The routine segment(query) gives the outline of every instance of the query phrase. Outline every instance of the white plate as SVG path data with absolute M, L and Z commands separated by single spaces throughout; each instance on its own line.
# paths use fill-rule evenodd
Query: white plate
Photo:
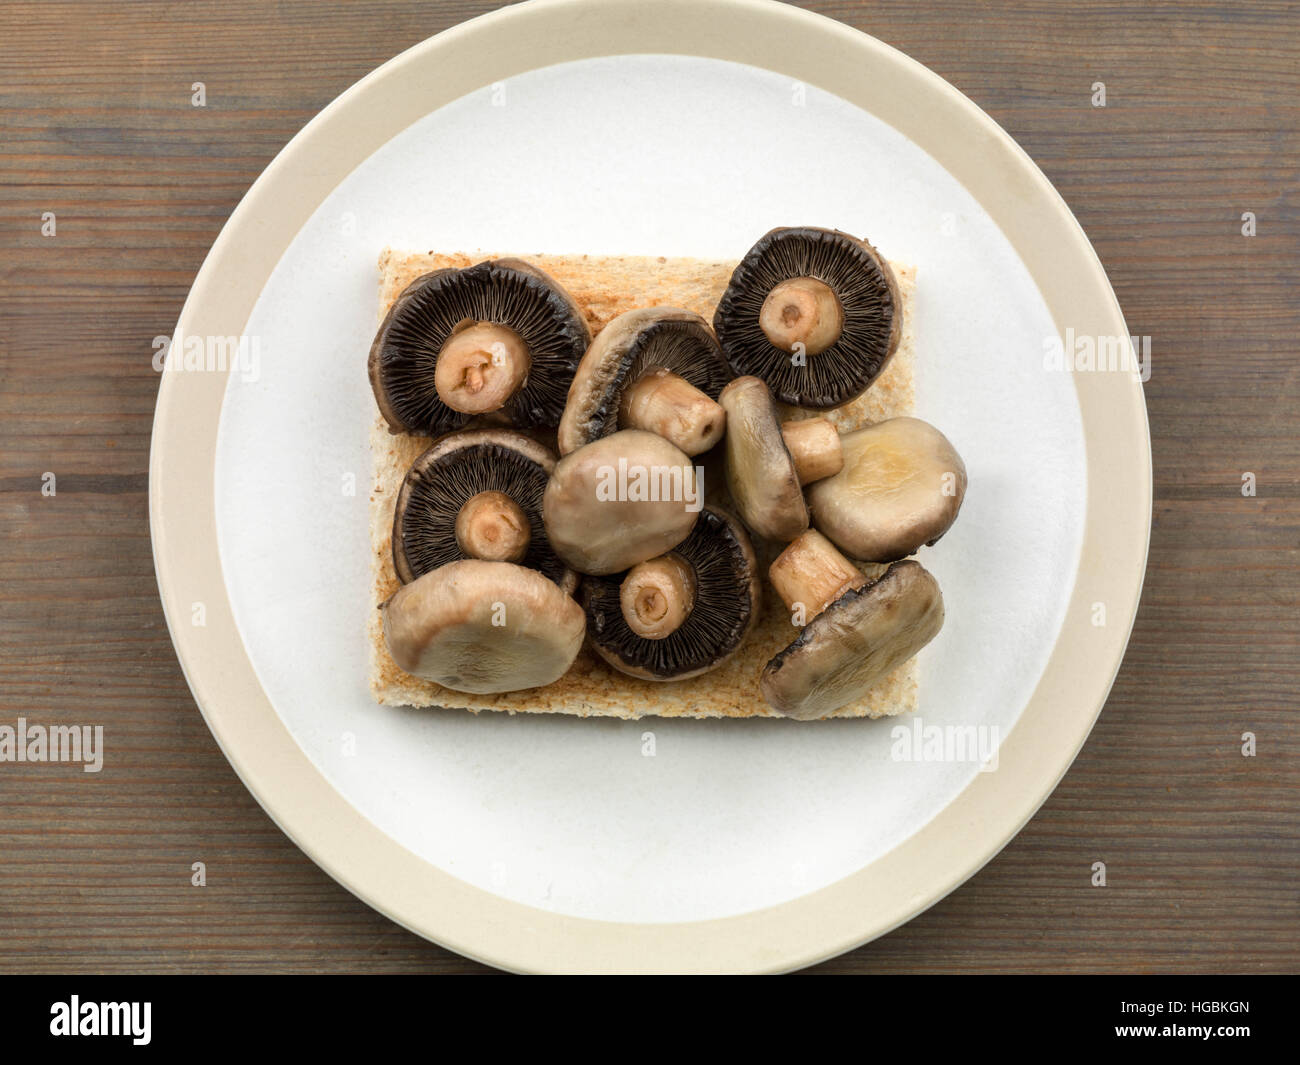
M 399 921 L 461 950 L 515 968 L 784 968 L 853 945 L 922 909 L 985 861 L 1031 813 L 1072 759 L 1114 674 L 1135 606 L 1149 519 L 1149 454 L 1139 388 L 1131 373 L 1074 375 L 1044 367 L 1045 346 L 1068 325 L 1089 336 L 1126 334 L 1103 276 L 1058 199 L 1045 231 L 1008 226 L 1006 196 L 992 197 L 970 173 L 1001 170 L 1023 213 L 1040 212 L 1045 180 L 999 139 L 946 159 L 934 131 L 992 123 L 931 76 L 936 101 L 904 94 L 917 68 L 877 43 L 790 8 L 721 2 L 692 5 L 699 55 L 639 54 L 610 40 L 627 31 L 586 2 L 512 8 L 409 52 L 343 98 L 285 150 L 221 236 L 229 271 L 260 264 L 238 294 L 200 279 L 180 326 L 190 336 L 203 306 L 255 342 L 256 360 L 217 382 L 212 374 L 165 374 L 154 460 L 154 516 L 164 601 L 192 685 L 199 658 L 223 691 L 195 694 L 232 761 L 271 813 L 333 874 Z M 581 720 L 376 707 L 368 695 L 363 627 L 369 604 L 367 428 L 374 413 L 364 363 L 377 320 L 375 259 L 382 248 L 738 257 L 769 227 L 822 224 L 866 236 L 891 260 L 917 265 L 918 414 L 940 426 L 964 455 L 972 483 L 959 522 L 923 559 L 944 586 L 948 623 L 922 657 L 921 725 L 980 727 L 983 742 L 1001 741 L 995 771 L 980 774 L 978 760 L 900 761 L 900 720 L 817 723 Z M 877 115 L 834 82 L 738 62 L 709 37 L 728 27 L 740 41 L 770 23 L 823 56 L 861 48 L 880 68 L 859 96 L 902 103 Z M 187 544 L 192 561 L 167 560 L 165 525 L 193 517 L 195 485 L 163 495 L 169 438 L 202 448 L 217 544 Z M 474 87 L 378 137 L 379 109 L 416 74 L 456 83 L 447 63 L 452 48 Z M 1044 738 L 1011 744 L 1041 684 L 1055 656 L 1070 707 L 1042 720 Z M 1089 505 L 1089 460 L 1105 459 L 1118 431 L 1140 446 L 1141 461 L 1106 479 L 1114 493 Z M 540 20 L 590 35 L 591 55 L 549 65 L 531 40 Z M 1102 507 L 1125 545 L 1109 578 L 1079 568 Z M 1111 613 L 1087 647 L 1061 641 L 1080 608 L 1102 601 Z M 163 423 L 164 405 L 201 392 L 211 414 Z M 216 570 L 204 608 L 205 626 L 193 626 L 193 569 Z M 322 176 L 311 158 L 345 141 L 356 161 Z M 413 897 L 416 869 L 469 907 L 458 924 L 448 895 Z M 285 804 L 267 792 L 307 779 L 321 800 Z M 1095 307 L 1062 302 L 1071 280 L 1100 288 Z M 239 636 L 246 658 L 200 631 L 218 625 Z M 901 861 L 915 883 L 868 889 Z M 252 709 L 227 682 L 235 670 L 258 699 Z M 820 926 L 803 916 L 849 890 Z M 669 14 L 641 12 L 648 43 Z M 480 926 L 518 919 L 515 935 L 495 936 Z M 488 57 L 504 53 L 518 68 L 498 77 Z M 972 802 L 993 788 L 989 817 Z M 328 811 L 348 811 L 347 831 Z

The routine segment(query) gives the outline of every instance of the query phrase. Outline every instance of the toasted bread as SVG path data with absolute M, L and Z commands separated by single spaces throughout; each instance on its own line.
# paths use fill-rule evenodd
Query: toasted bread
M 450 690 L 402 671 L 393 661 L 385 645 L 378 606 L 400 587 L 392 562 L 391 539 L 394 504 L 408 467 L 431 441 L 415 436 L 392 434 L 376 409 L 371 441 L 374 469 L 370 500 L 373 588 L 366 631 L 371 645 L 370 688 L 380 704 L 627 718 L 660 717 L 719 718 L 776 717 L 759 694 L 758 677 L 768 660 L 798 635 L 785 608 L 769 588 L 765 588 L 763 614 L 750 637 L 734 656 L 712 671 L 694 679 L 663 683 L 635 679 L 615 671 L 585 649 L 565 676 L 546 687 L 502 694 L 474 695 Z M 666 305 L 689 309 L 710 320 L 736 263 L 663 257 L 514 254 L 550 274 L 571 294 L 595 333 L 618 314 L 639 307 Z M 910 312 L 915 283 L 914 268 L 893 264 L 903 304 L 904 330 L 898 349 L 872 387 L 854 401 L 827 414 L 843 432 L 890 417 L 914 412 L 914 342 Z M 462 267 L 503 255 L 388 251 L 380 255 L 379 319 L 404 288 L 421 275 L 440 268 Z M 897 668 L 859 700 L 829 715 L 834 718 L 881 717 L 914 710 L 917 696 L 917 665 L 914 659 Z M 773 551 L 757 544 L 763 571 Z

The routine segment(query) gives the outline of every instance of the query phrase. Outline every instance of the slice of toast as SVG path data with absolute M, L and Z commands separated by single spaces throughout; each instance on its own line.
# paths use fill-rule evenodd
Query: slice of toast
M 776 717 L 759 694 L 759 676 L 768 660 L 797 636 L 788 614 L 765 580 L 763 614 L 745 644 L 725 663 L 703 676 L 676 682 L 651 682 L 622 675 L 584 648 L 565 677 L 546 687 L 508 693 L 480 695 L 456 692 L 404 672 L 393 661 L 385 645 L 378 606 L 400 587 L 392 563 L 391 530 L 395 501 L 408 468 L 431 441 L 421 437 L 392 435 L 377 408 L 370 438 L 374 468 L 370 506 L 373 588 L 367 630 L 371 648 L 370 688 L 380 704 L 631 718 L 647 716 L 706 718 Z M 618 314 L 640 307 L 667 305 L 692 310 L 710 321 L 736 263 L 679 258 L 538 255 L 519 256 L 553 276 L 571 294 L 595 333 Z M 914 339 L 911 326 L 915 271 L 912 267 L 894 265 L 903 305 L 904 331 L 897 351 L 873 386 L 855 401 L 827 414 L 843 432 L 893 416 L 914 412 Z M 406 286 L 425 272 L 448 267 L 459 268 L 506 254 L 410 253 L 386 249 L 380 257 L 379 320 Z M 893 671 L 860 700 L 829 715 L 836 718 L 889 716 L 916 708 L 917 668 L 914 658 Z M 774 552 L 756 543 L 763 574 Z

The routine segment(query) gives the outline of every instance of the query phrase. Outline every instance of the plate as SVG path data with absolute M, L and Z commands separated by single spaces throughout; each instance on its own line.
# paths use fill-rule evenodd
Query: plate
M 995 854 L 1041 805 L 1086 739 L 1121 661 L 1139 597 L 1150 525 L 1150 450 L 1139 374 L 1118 304 L 1084 234 L 1046 179 L 1002 130 L 948 84 L 877 40 L 785 4 L 712 0 L 644 5 L 622 0 L 537 0 L 469 22 L 404 52 L 335 100 L 278 155 L 235 210 L 199 273 L 176 328 L 156 411 L 150 474 L 151 519 L 159 586 L 173 640 L 198 706 L 231 764 L 274 821 L 319 865 L 367 903 L 424 937 L 502 968 L 526 971 L 778 971 L 810 964 L 888 932 L 952 890 Z M 867 236 L 890 260 L 915 264 L 918 414 L 940 426 L 964 455 L 972 482 L 960 521 L 923 559 L 943 585 L 949 621 L 921 658 L 922 697 L 916 716 L 875 722 L 587 720 L 377 707 L 367 694 L 364 625 L 369 604 L 367 429 L 373 414 L 364 361 L 376 323 L 376 258 L 382 248 L 739 257 L 762 232 L 781 224 L 824 225 Z

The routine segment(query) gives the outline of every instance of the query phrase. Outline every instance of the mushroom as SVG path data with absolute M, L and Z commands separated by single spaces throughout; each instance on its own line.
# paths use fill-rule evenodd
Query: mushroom
M 576 304 L 557 282 L 535 267 L 518 259 L 497 259 L 462 269 L 442 269 L 419 277 L 405 289 L 391 307 L 377 333 L 369 355 L 369 374 L 376 401 L 392 432 L 436 435 L 462 427 L 472 417 L 500 410 L 516 427 L 557 426 L 570 382 L 590 340 L 590 331 Z
M 549 448 L 520 432 L 503 428 L 458 431 L 441 438 L 415 460 L 405 477 L 395 505 L 392 538 L 394 570 L 404 584 L 448 563 L 468 558 L 519 563 L 539 571 L 572 592 L 577 580 L 555 553 L 545 533 L 541 515 L 542 497 L 557 458 Z
M 628 311 L 609 322 L 596 337 L 576 370 L 558 432 L 558 445 L 561 456 L 621 428 L 643 429 L 665 437 L 689 456 L 711 449 L 725 431 L 725 414 L 714 400 L 731 376 L 711 327 L 703 318 L 689 311 L 670 307 L 655 307 Z
M 546 685 L 560 678 L 573 662 L 583 642 L 586 624 L 583 609 L 559 586 L 535 570 L 503 561 L 463 560 L 447 564 L 403 586 L 381 606 L 385 642 L 394 661 L 404 671 L 457 691 L 482 694 L 514 691 Z
M 729 658 L 741 645 L 758 619 L 761 593 L 754 550 L 741 523 L 717 508 L 706 507 L 689 536 L 672 551 L 633 566 L 627 573 L 586 579 L 578 596 L 586 614 L 589 643 L 606 662 L 624 674 L 655 681 L 681 680 L 708 672 Z
M 800 485 L 836 473 L 842 464 L 839 433 L 825 417 L 781 422 L 767 385 L 758 377 L 746 376 L 730 381 L 718 398 L 728 417 L 728 429 L 724 443 L 728 490 L 742 520 L 756 535 L 779 541 L 791 541 L 808 527 L 809 514 Z
M 812 528 L 788 546 L 768 570 L 772 584 L 789 609 L 810 619 L 797 638 L 768 662 L 761 675 L 760 690 L 765 700 L 780 715 L 800 720 L 818 719 L 861 697 L 883 677 L 918 652 L 940 631 L 944 617 L 942 594 L 933 576 L 914 560 L 893 563 L 878 579 L 868 580 L 822 535 Z
M 846 404 L 870 386 L 897 348 L 902 332 L 901 299 L 891 267 L 869 243 L 835 230 L 801 227 L 774 229 L 760 239 L 739 263 L 716 310 L 713 326 L 726 358 L 736 376 L 755 375 L 764 379 L 780 402 L 809 409 L 827 409 Z
M 815 525 L 851 558 L 887 563 L 910 555 L 923 545 L 935 543 L 956 520 L 967 486 L 967 473 L 959 453 L 939 430 L 920 419 L 901 417 L 883 421 L 840 437 L 845 463 L 838 473 L 811 486 L 808 501 Z
M 641 430 L 623 430 L 588 443 L 558 461 L 544 492 L 542 509 L 545 530 L 557 555 L 572 568 L 584 574 L 601 575 L 616 573 L 675 548 L 691 532 L 703 503 L 703 484 L 687 455 L 661 436 Z

